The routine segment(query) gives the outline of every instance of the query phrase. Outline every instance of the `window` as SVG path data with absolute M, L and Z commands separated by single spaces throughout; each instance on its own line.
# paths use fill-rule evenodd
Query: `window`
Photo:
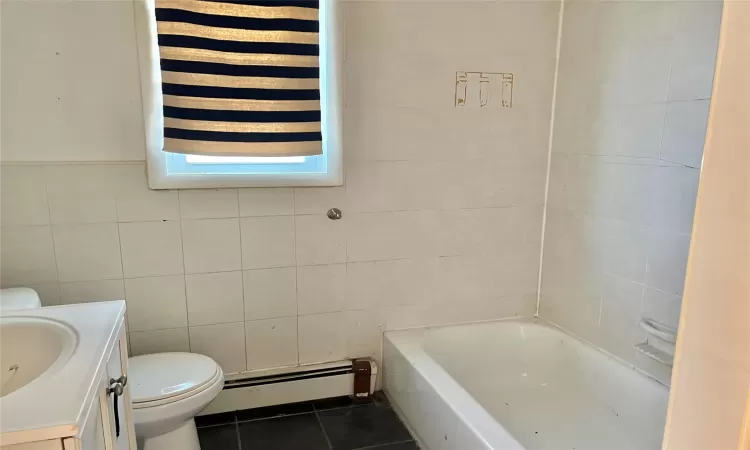
M 136 20 L 138 28 L 143 101 L 146 120 L 148 177 L 151 189 L 248 187 L 301 186 L 335 186 L 343 183 L 339 81 L 340 64 L 334 0 L 321 0 L 319 9 L 321 128 L 323 139 L 323 153 L 315 156 L 299 156 L 279 157 L 210 156 L 170 153 L 164 146 L 164 121 L 161 86 L 162 77 L 159 62 L 160 57 L 157 36 L 157 24 L 154 16 L 155 0 L 142 0 L 138 5 Z

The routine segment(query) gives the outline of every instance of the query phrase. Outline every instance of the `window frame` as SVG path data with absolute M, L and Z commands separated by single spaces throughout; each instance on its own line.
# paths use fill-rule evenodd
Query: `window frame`
M 163 103 L 161 93 L 161 77 L 155 17 L 152 13 L 155 7 L 155 0 L 138 0 L 134 3 L 140 67 L 142 102 L 145 122 L 147 170 L 149 189 L 233 188 L 240 187 L 293 187 L 342 186 L 344 179 L 343 169 L 341 84 L 342 76 L 341 66 L 343 45 L 343 39 L 339 32 L 341 16 L 335 0 L 320 0 L 320 34 L 321 106 L 323 145 L 325 157 L 325 171 L 315 172 L 236 173 L 206 174 L 168 173 L 167 160 L 171 155 L 163 151 Z

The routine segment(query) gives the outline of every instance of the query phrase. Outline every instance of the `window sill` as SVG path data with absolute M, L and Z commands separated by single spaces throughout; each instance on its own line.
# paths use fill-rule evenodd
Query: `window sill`
M 148 169 L 149 188 L 154 189 L 199 189 L 222 188 L 261 187 L 315 187 L 338 186 L 343 185 L 343 171 L 340 164 L 335 164 L 325 173 L 281 173 L 249 174 L 245 173 L 233 174 L 168 174 L 164 163 L 165 159 L 156 154 L 153 158 L 149 154 Z

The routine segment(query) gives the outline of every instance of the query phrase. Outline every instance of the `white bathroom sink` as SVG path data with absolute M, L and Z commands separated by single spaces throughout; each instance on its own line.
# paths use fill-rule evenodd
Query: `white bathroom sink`
M 59 321 L 39 317 L 21 316 L 0 317 L 0 398 L 10 394 L 33 382 L 43 380 L 61 369 L 72 356 L 78 342 L 78 337 L 75 331 L 68 325 Z

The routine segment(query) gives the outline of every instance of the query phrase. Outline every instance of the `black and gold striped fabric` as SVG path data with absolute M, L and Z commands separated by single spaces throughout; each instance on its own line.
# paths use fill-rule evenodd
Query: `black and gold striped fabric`
M 164 126 L 164 151 L 176 153 L 227 156 L 308 156 L 322 153 L 321 117 L 319 78 L 319 0 L 284 0 L 156 0 L 156 15 L 162 82 Z

